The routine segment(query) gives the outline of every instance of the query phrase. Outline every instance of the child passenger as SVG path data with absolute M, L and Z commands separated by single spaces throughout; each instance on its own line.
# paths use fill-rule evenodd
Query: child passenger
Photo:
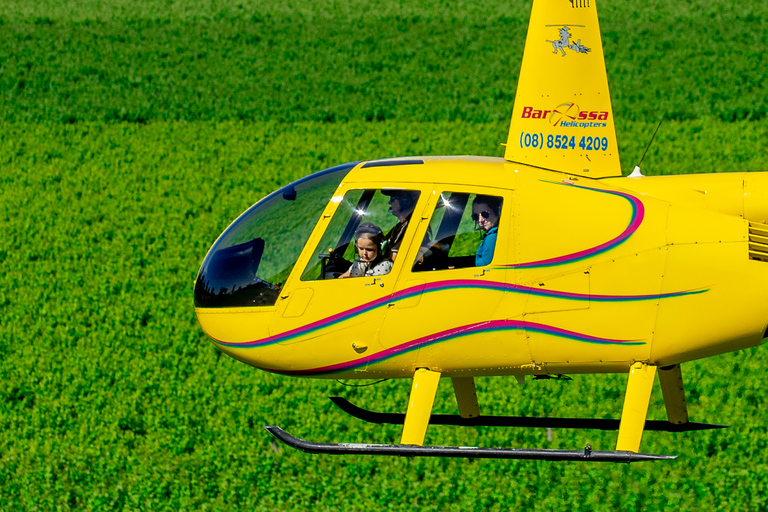
M 385 275 L 389 273 L 393 265 L 390 253 L 386 245 L 386 240 L 384 234 L 380 228 L 374 224 L 367 222 L 361 224 L 355 232 L 355 243 L 358 254 L 358 258 L 345 273 L 339 276 L 339 278 Z

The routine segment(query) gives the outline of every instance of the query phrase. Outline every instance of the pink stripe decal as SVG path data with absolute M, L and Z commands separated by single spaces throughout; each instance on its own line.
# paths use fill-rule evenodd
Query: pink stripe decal
M 409 288 L 396 292 L 391 296 L 376 300 L 294 329 L 278 334 L 257 340 L 241 342 L 228 342 L 223 340 L 213 339 L 219 345 L 235 348 L 257 348 L 291 340 L 337 324 L 380 307 L 422 294 L 451 290 L 466 289 L 480 289 L 497 292 L 525 293 L 530 295 L 548 297 L 556 299 L 579 301 L 608 302 L 624 302 L 665 299 L 705 293 L 708 289 L 692 290 L 660 294 L 628 295 L 594 295 L 543 289 L 500 282 L 471 280 L 470 279 L 442 281 Z
M 568 183 L 551 183 L 556 185 L 571 186 L 584 190 L 613 195 L 627 200 L 630 204 L 632 208 L 632 212 L 629 224 L 618 236 L 604 243 L 594 247 L 577 252 L 547 259 L 521 263 L 501 265 L 499 268 L 537 268 L 561 265 L 578 261 L 593 257 L 616 247 L 628 239 L 635 233 L 642 223 L 645 212 L 643 203 L 637 198 L 626 193 L 615 191 L 596 189 Z
M 536 323 L 513 320 L 498 320 L 493 321 L 471 324 L 450 329 L 422 337 L 362 358 L 326 366 L 301 370 L 281 370 L 266 368 L 259 368 L 263 370 L 286 375 L 304 376 L 330 374 L 353 370 L 360 367 L 378 363 L 396 356 L 430 345 L 459 338 L 464 336 L 497 331 L 507 331 L 524 330 L 573 340 L 578 342 L 609 345 L 617 345 L 628 346 L 646 344 L 639 340 L 623 340 L 597 337 L 568 330 Z

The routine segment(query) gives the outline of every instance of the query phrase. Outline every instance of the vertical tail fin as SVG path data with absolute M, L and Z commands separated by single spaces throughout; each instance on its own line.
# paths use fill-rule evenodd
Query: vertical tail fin
M 622 176 L 595 0 L 533 0 L 532 10 L 505 155 L 506 160 L 562 172 L 595 178 Z

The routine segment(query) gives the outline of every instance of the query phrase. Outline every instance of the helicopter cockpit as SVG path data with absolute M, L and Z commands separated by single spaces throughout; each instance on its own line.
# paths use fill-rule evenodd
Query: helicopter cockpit
M 328 203 L 348 173 L 358 163 L 350 163 L 313 174 L 288 185 L 261 200 L 236 219 L 216 241 L 203 262 L 195 286 L 195 307 L 211 308 L 275 306 L 283 285 L 293 269 Z M 413 188 L 377 188 L 352 188 L 334 200 L 340 202 L 300 275 L 301 282 L 330 280 L 348 276 L 354 264 L 360 263 L 356 233 L 361 226 L 372 226 L 381 233 L 377 256 L 395 261 L 406 233 L 412 233 L 416 226 L 409 220 L 424 191 Z M 409 254 L 406 268 L 414 272 L 457 269 L 487 265 L 491 261 L 479 261 L 480 246 L 486 245 L 492 259 L 496 235 L 488 237 L 479 226 L 490 214 L 497 223 L 501 212 L 501 198 L 450 189 L 438 192 L 435 203 L 429 200 L 431 216 L 418 251 Z M 404 268 L 398 263 L 393 270 Z M 403 254 L 408 253 L 408 247 L 403 247 Z M 391 264 L 383 273 L 393 268 Z
M 355 234 L 361 225 L 373 225 L 386 234 L 384 243 L 378 252 L 394 252 L 390 256 L 393 260 L 398 256 L 402 236 L 408 226 L 413 209 L 421 194 L 418 190 L 384 188 L 380 189 L 352 189 L 344 195 L 336 212 L 301 277 L 301 281 L 313 281 L 338 278 L 352 265 L 356 257 L 356 245 Z M 443 191 L 438 197 L 430 221 L 412 265 L 411 272 L 420 272 L 474 267 L 488 264 L 493 256 L 497 228 L 489 228 L 491 234 L 485 247 L 486 253 L 485 260 L 478 260 L 478 251 L 487 235 L 478 222 L 483 223 L 490 216 L 495 226 L 501 214 L 502 197 L 462 192 Z
M 290 184 L 269 195 L 251 207 L 229 226 L 213 245 L 203 262 L 196 281 L 194 296 L 195 306 L 208 308 L 270 306 L 275 304 L 281 287 L 290 273 L 334 191 L 357 162 L 320 171 Z

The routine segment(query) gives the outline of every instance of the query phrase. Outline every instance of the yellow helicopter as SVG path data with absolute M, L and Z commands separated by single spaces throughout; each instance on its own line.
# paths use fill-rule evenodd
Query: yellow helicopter
M 595 0 L 534 0 L 504 158 L 480 157 L 416 157 L 354 162 L 318 172 L 279 189 L 249 208 L 223 232 L 204 259 L 194 289 L 198 321 L 219 350 L 258 369 L 290 376 L 355 379 L 394 378 L 413 379 L 405 415 L 365 411 L 342 399 L 333 399 L 344 411 L 368 421 L 404 424 L 400 444 L 317 443 L 295 437 L 273 425 L 265 428 L 279 440 L 307 452 L 630 462 L 675 457 L 639 451 L 645 429 L 678 431 L 720 427 L 689 422 L 680 363 L 761 344 L 768 324 L 768 173 L 714 174 L 644 177 L 638 167 L 629 177 L 622 177 Z M 548 377 L 569 373 L 625 373 L 628 377 L 621 420 L 491 417 L 480 415 L 474 380 L 476 376 Z M 617 429 L 618 437 L 615 451 L 423 446 L 428 424 L 536 426 Z M 430 414 L 440 377 L 452 379 L 459 415 Z M 658 372 L 669 421 L 645 421 L 653 383 Z

